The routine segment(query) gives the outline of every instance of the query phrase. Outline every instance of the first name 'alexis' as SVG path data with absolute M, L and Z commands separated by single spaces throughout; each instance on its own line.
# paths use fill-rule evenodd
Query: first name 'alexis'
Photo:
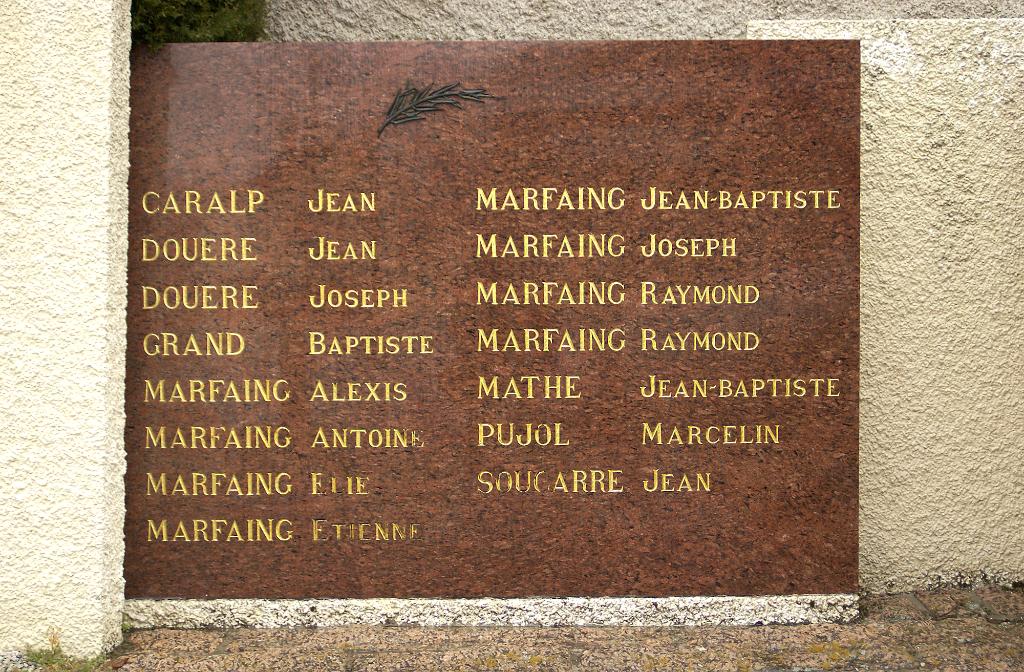
M 759 209 L 780 210 L 837 209 L 841 207 L 839 190 L 814 188 L 802 189 L 755 189 L 749 190 L 667 189 L 651 186 L 634 194 L 618 186 L 531 187 L 521 186 L 512 188 L 482 187 L 476 188 L 476 211 L 620 210 L 630 203 L 638 203 L 643 210 L 688 210 L 735 209 L 748 210 Z

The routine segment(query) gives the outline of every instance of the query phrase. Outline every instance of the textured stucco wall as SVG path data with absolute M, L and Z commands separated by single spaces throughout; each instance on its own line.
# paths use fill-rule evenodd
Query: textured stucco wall
M 1024 580 L 1024 189 L 1024 20 L 1005 21 L 797 22 L 752 23 L 749 35 L 758 38 L 841 38 L 862 40 L 861 417 L 861 581 L 868 590 L 900 589 L 939 583 Z
M 65 652 L 91 656 L 119 641 L 123 586 L 123 424 L 124 310 L 126 277 L 128 0 L 65 2 L 58 0 L 4 0 L 0 5 L 0 329 L 0 423 L 5 429 L 0 436 L 0 650 L 45 645 L 49 628 L 58 630 Z
M 962 0 L 724 0 L 544 0 L 269 0 L 267 31 L 271 39 L 283 41 L 324 41 L 439 39 L 704 39 L 745 37 L 748 20 L 766 19 L 998 18 L 1024 16 L 1024 0 L 987 0 L 981 3 Z
M 1024 1 L 1004 0 L 979 4 L 963 0 L 883 1 L 839 3 L 822 0 L 734 0 L 643 2 L 548 0 L 452 0 L 444 3 L 419 0 L 271 0 L 267 26 L 271 39 L 296 41 L 411 39 L 641 39 L 845 37 L 865 39 L 864 74 L 862 285 L 861 584 L 866 590 L 881 591 L 980 581 L 1024 580 L 1024 310 L 1021 300 L 1024 278 L 1020 176 L 1024 174 L 1024 70 L 1022 21 L 755 21 L 759 19 L 874 19 L 1024 16 Z

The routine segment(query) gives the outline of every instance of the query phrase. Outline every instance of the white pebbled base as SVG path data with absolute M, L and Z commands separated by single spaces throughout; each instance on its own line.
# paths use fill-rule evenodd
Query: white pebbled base
M 795 624 L 851 621 L 858 616 L 858 596 L 854 594 L 700 597 L 620 597 L 416 599 L 383 598 L 371 599 L 312 599 L 290 600 L 251 599 L 128 599 L 125 606 L 125 622 L 135 628 L 323 627 L 379 624 L 429 626 L 673 626 Z

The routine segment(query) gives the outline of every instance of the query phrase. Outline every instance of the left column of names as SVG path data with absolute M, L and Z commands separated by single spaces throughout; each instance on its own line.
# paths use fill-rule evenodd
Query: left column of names
M 260 452 L 291 449 L 295 437 L 281 407 L 296 394 L 285 371 L 273 371 L 262 357 L 263 366 L 254 366 L 254 335 L 264 328 L 265 296 L 257 278 L 267 279 L 260 232 L 266 225 L 267 194 L 258 189 L 232 189 L 221 191 L 146 191 L 141 195 L 142 225 L 132 249 L 141 270 L 139 287 L 129 287 L 130 310 L 140 310 L 146 325 L 139 345 L 146 360 L 141 390 L 145 421 L 142 446 L 129 445 L 129 450 L 161 451 L 161 458 L 144 460 L 147 465 L 161 465 L 142 474 L 146 483 L 135 485 L 149 498 L 178 501 L 147 507 L 146 542 L 292 541 L 297 524 L 278 506 L 260 507 L 260 516 L 238 516 L 226 502 L 235 497 L 284 498 L 294 494 L 297 484 L 290 471 L 252 469 Z M 245 469 L 230 469 L 224 465 L 241 463 L 235 453 L 242 451 Z

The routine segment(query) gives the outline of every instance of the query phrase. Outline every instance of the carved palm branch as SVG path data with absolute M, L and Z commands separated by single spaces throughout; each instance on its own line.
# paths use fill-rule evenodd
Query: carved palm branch
M 462 109 L 461 101 L 471 101 L 481 103 L 486 99 L 495 97 L 483 89 L 462 89 L 460 82 L 436 88 L 432 84 L 422 89 L 409 86 L 398 91 L 385 116 L 385 121 L 378 130 L 378 138 L 387 127 L 424 119 L 426 113 L 438 111 L 447 106 Z

